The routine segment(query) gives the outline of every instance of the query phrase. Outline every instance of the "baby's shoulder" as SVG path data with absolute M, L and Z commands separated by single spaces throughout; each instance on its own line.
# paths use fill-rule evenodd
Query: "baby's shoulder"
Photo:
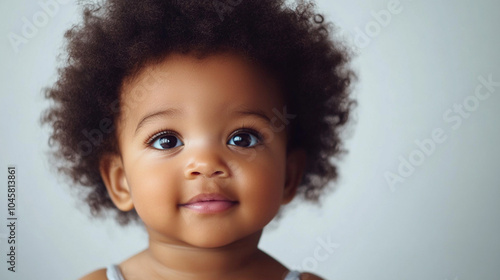
M 103 269 L 99 269 L 86 275 L 79 279 L 82 280 L 107 280 L 106 271 L 108 270 L 105 268 L 101 268 Z
M 305 272 L 303 273 L 301 273 L 300 279 L 303 280 L 326 280 L 314 274 Z

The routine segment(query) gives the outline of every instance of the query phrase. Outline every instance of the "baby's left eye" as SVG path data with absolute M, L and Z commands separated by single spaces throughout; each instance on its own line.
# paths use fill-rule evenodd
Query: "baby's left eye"
M 260 143 L 260 138 L 252 133 L 248 132 L 240 132 L 238 133 L 233 135 L 230 139 L 227 144 L 236 146 L 241 147 L 252 147 Z

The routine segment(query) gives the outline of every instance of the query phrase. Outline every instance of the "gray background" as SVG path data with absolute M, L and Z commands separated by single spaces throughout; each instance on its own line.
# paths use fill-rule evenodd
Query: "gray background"
M 377 26 L 373 13 L 388 9 L 389 0 L 318 1 L 319 8 L 343 30 L 343 36 L 359 49 L 354 64 L 360 78 L 354 93 L 359 102 L 353 129 L 348 131 L 347 146 L 350 152 L 340 163 L 341 178 L 336 192 L 329 196 L 322 208 L 298 204 L 285 215 L 276 228 L 265 232 L 260 247 L 291 268 L 313 271 L 329 279 L 361 280 L 370 279 L 435 279 L 439 280 L 500 279 L 500 178 L 499 174 L 500 142 L 500 87 L 495 87 L 490 96 L 474 104 L 473 96 L 481 76 L 500 82 L 500 32 L 499 1 L 418 1 L 400 0 L 398 13 L 391 14 L 391 21 Z M 136 227 L 119 228 L 112 220 L 102 222 L 89 219 L 64 182 L 51 168 L 46 157 L 48 132 L 37 124 L 40 112 L 48 103 L 42 99 L 41 89 L 55 80 L 56 58 L 60 50 L 63 32 L 78 20 L 78 10 L 73 3 L 61 4 L 58 12 L 15 52 L 7 37 L 12 32 L 20 35 L 24 17 L 29 19 L 42 10 L 36 1 L 0 1 L 0 89 L 0 175 L 0 279 L 74 279 L 100 267 L 119 262 L 146 247 L 146 235 Z M 16 164 L 18 171 L 17 273 L 9 273 L 6 268 L 7 205 L 6 172 L 8 164 Z M 408 161 L 411 155 L 418 164 L 412 174 L 391 188 L 384 177 L 387 171 L 397 174 L 402 157 Z M 416 142 L 431 138 L 434 129 L 441 129 L 446 141 L 439 143 L 418 163 L 419 147 Z M 464 101 L 469 111 L 459 127 L 442 116 Z M 324 241 L 336 244 L 329 252 L 320 248 Z M 357 36 L 358 29 L 370 34 L 362 42 Z M 458 112 L 449 114 L 457 119 Z

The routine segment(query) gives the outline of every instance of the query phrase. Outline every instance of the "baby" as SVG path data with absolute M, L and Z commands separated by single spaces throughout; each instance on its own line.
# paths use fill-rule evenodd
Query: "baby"
M 343 153 L 340 129 L 347 123 L 355 101 L 351 99 L 349 85 L 354 76 L 348 66 L 351 52 L 332 37 L 332 28 L 315 9 L 314 3 L 301 1 L 292 8 L 279 0 L 216 1 L 148 0 L 136 1 L 110 0 L 105 3 L 85 5 L 83 22 L 66 32 L 67 58 L 55 85 L 47 89 L 46 96 L 55 102 L 43 115 L 42 121 L 52 127 L 50 142 L 59 161 L 59 170 L 70 177 L 82 192 L 92 214 L 98 218 L 110 210 L 122 226 L 134 221 L 144 225 L 149 237 L 149 247 L 117 265 L 112 264 L 86 275 L 81 279 L 213 279 L 322 279 L 315 274 L 290 270 L 257 247 L 264 227 L 296 196 L 316 203 L 326 189 L 327 183 L 337 178 L 337 168 L 329 159 Z

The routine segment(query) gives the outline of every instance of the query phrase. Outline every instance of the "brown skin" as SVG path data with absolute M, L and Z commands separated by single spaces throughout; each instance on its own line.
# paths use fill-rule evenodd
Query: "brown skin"
M 126 80 L 122 88 L 122 114 L 117 123 L 117 127 L 120 155 L 109 154 L 101 160 L 101 173 L 111 199 L 121 211 L 135 209 L 144 223 L 149 236 L 149 247 L 121 263 L 120 268 L 126 280 L 139 279 L 187 279 L 207 280 L 218 279 L 282 279 L 289 270 L 276 260 L 257 248 L 264 226 L 270 222 L 282 205 L 292 201 L 302 177 L 306 157 L 303 150 L 286 151 L 287 131 L 275 129 L 270 120 L 274 118 L 273 108 L 280 111 L 284 106 L 283 97 L 274 81 L 268 78 L 261 69 L 236 54 L 225 53 L 210 56 L 201 60 L 189 55 L 172 54 L 160 63 L 147 66 L 137 75 Z M 221 193 L 238 203 L 223 212 L 209 214 L 196 212 L 181 205 L 199 193 Z M 179 145 L 164 150 L 156 139 L 147 144 L 152 135 L 165 130 L 174 131 Z M 105 270 L 100 269 L 81 279 L 106 279 Z M 236 134 L 253 140 L 251 147 L 237 145 Z M 251 131 L 238 131 L 242 126 L 250 127 L 264 136 L 260 141 Z M 144 122 L 145 117 L 171 108 L 175 110 L 148 118 Z M 302 279 L 322 279 L 315 275 L 304 273 Z

